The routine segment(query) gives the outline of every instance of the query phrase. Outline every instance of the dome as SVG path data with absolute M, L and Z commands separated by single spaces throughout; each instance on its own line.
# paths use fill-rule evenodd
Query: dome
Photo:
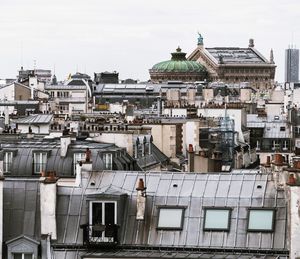
M 171 53 L 172 57 L 171 60 L 161 62 L 154 65 L 151 70 L 153 72 L 158 72 L 165 73 L 163 72 L 180 73 L 201 73 L 206 72 L 206 70 L 204 66 L 195 61 L 190 61 L 186 59 L 186 53 L 182 52 L 180 48 L 178 47 L 175 52 Z

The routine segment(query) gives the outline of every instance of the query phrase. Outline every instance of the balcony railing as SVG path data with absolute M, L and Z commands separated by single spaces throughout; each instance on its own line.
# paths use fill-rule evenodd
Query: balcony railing
M 103 225 L 101 224 L 95 225 L 94 225 L 85 224 L 80 226 L 83 230 L 83 236 L 84 244 L 87 245 L 114 245 L 118 244 L 118 230 L 119 226 L 115 224 L 111 224 Z

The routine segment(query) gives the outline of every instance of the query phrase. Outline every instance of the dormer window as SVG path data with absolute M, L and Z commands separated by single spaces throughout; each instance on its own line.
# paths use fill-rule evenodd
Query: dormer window
M 117 221 L 117 201 L 91 201 L 89 209 L 89 238 L 90 242 L 117 242 L 117 231 L 116 227 Z
M 107 170 L 112 170 L 112 153 L 104 153 L 103 155 L 104 169 Z
M 11 173 L 12 162 L 13 158 L 13 152 L 5 152 L 4 155 L 3 167 L 3 171 L 6 175 L 7 174 Z
M 85 161 L 86 157 L 86 154 L 83 152 L 77 152 L 79 153 L 74 153 L 73 158 L 73 171 L 74 175 L 76 171 L 76 164 L 80 161 Z
M 41 172 L 46 170 L 47 158 L 47 152 L 35 152 L 33 158 L 33 162 L 34 174 L 40 174 Z

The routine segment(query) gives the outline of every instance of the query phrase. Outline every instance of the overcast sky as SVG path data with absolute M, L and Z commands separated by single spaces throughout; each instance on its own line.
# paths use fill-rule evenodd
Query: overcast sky
M 0 0 L 0 37 L 1 41 L 0 56 L 0 78 L 14 78 L 22 63 L 25 69 L 33 69 L 35 59 L 38 68 L 51 69 L 55 67 L 57 76 L 59 80 L 65 79 L 69 73 L 86 72 L 92 76 L 93 72 L 112 71 L 118 71 L 121 79 L 132 78 L 146 81 L 149 77 L 148 70 L 156 63 L 170 58 L 170 54 L 179 44 L 183 51 L 189 53 L 195 49 L 197 41 L 197 31 L 201 32 L 204 38 L 204 46 L 209 47 L 231 46 L 236 47 L 247 47 L 249 38 L 254 38 L 256 47 L 268 60 L 271 47 L 274 51 L 274 58 L 277 65 L 276 80 L 282 81 L 284 77 L 284 50 L 292 42 L 300 47 L 300 0 L 294 0 L 189 0 L 86 0 Z

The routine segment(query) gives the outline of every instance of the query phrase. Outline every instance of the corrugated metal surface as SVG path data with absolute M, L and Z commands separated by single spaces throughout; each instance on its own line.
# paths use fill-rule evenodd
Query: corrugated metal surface
M 287 210 L 284 197 L 281 192 L 276 190 L 270 175 L 260 174 L 249 171 L 242 171 L 231 174 L 213 174 L 155 173 L 117 172 L 99 172 L 84 176 L 82 188 L 59 187 L 58 196 L 58 211 L 59 217 L 58 244 L 82 244 L 82 238 L 79 230 L 78 236 L 74 237 L 74 231 L 78 230 L 80 224 L 88 222 L 86 195 L 103 191 L 103 187 L 112 186 L 128 194 L 128 206 L 123 215 L 124 224 L 120 229 L 122 235 L 120 241 L 121 245 L 132 245 L 179 247 L 238 248 L 265 249 L 286 249 L 286 219 Z M 274 233 L 251 233 L 246 231 L 247 219 L 247 211 L 249 207 L 261 207 L 276 208 L 276 220 Z M 204 206 L 232 207 L 231 227 L 229 232 L 203 232 Z M 157 205 L 177 205 L 186 206 L 182 231 L 156 230 L 158 212 Z M 144 178 L 147 186 L 147 205 L 145 221 L 139 221 L 135 220 L 136 208 L 136 183 L 139 178 Z M 96 184 L 91 187 L 91 181 Z
M 3 226 L 3 238 L 4 242 L 19 236 L 21 235 L 25 235 L 32 238 L 36 240 L 40 240 L 40 210 L 39 187 L 39 180 L 29 179 L 16 180 L 7 178 L 4 182 L 3 197 L 4 204 L 3 219 L 4 217 Z

